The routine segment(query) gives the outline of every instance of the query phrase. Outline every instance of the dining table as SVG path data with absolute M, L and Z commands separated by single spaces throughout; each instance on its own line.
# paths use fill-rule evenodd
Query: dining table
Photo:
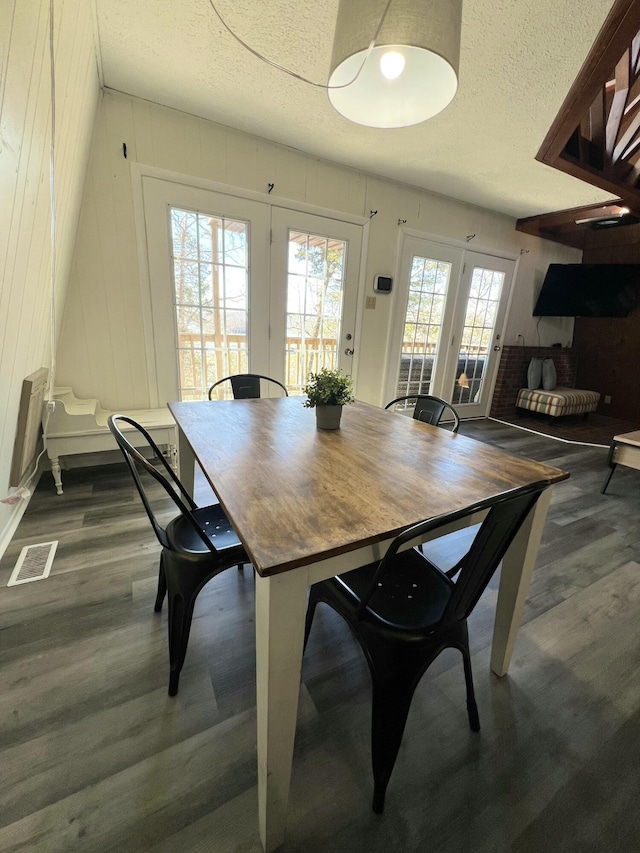
M 314 410 L 303 406 L 304 397 L 291 397 L 172 403 L 168 406 L 177 424 L 181 480 L 192 492 L 197 462 L 244 545 L 255 571 L 258 789 L 259 834 L 266 853 L 276 849 L 284 842 L 298 707 L 308 585 L 380 559 L 395 536 L 414 523 L 464 508 L 518 487 L 541 482 L 547 484 L 502 561 L 491 652 L 491 668 L 499 677 L 507 674 L 554 485 L 570 475 L 558 468 L 511 454 L 462 434 L 426 424 L 403 414 L 358 401 L 344 407 L 339 430 L 318 430 Z M 482 520 L 474 515 L 465 520 L 465 526 Z

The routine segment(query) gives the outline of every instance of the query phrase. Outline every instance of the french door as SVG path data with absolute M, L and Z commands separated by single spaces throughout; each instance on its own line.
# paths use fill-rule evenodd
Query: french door
M 285 383 L 290 394 L 300 394 L 309 372 L 325 367 L 337 367 L 352 373 L 354 350 L 354 333 L 362 234 L 362 226 L 146 176 L 142 179 L 149 287 L 149 357 L 153 361 L 158 404 L 171 400 L 205 400 L 208 387 L 222 377 L 242 371 L 266 374 Z
M 487 415 L 501 347 L 507 305 L 515 264 L 513 260 L 479 253 L 407 235 L 404 239 L 400 267 L 401 296 L 394 327 L 386 399 L 420 393 L 438 396 L 452 403 L 462 418 Z
M 354 341 L 362 231 L 360 226 L 310 214 L 274 207 L 272 211 L 271 282 L 271 342 L 270 361 L 272 373 L 286 385 L 290 394 L 300 394 L 310 372 L 315 372 L 324 367 L 341 369 L 348 374 L 352 374 L 355 350 Z

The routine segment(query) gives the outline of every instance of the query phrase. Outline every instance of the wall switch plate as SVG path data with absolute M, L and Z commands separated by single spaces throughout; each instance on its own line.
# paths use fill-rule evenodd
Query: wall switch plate
M 376 297 L 372 296 L 368 296 L 366 297 L 365 308 L 368 309 L 375 309 L 376 305 Z
M 611 396 L 609 395 L 605 395 L 604 398 L 604 403 L 607 404 L 611 404 Z

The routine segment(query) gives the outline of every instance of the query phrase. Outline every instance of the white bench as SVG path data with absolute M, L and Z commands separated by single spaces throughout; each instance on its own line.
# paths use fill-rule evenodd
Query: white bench
M 97 400 L 76 398 L 71 388 L 56 388 L 54 394 L 56 405 L 54 413 L 44 415 L 46 448 L 56 488 L 58 495 L 63 494 L 60 458 L 66 456 L 99 452 L 117 449 L 117 445 L 108 428 L 107 420 L 111 412 L 102 408 Z M 175 421 L 167 408 L 118 412 L 142 424 L 158 446 L 166 448 L 166 455 L 174 471 L 178 472 L 177 434 Z M 144 442 L 138 432 L 132 432 L 131 440 L 135 447 Z

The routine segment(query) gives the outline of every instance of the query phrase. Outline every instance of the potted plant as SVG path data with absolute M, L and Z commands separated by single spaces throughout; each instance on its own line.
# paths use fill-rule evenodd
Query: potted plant
M 303 405 L 309 408 L 316 408 L 316 421 L 318 429 L 339 429 L 343 405 L 354 402 L 352 379 L 340 370 L 332 370 L 328 368 L 323 368 L 317 373 L 310 373 L 307 383 L 302 390 L 308 396 Z

